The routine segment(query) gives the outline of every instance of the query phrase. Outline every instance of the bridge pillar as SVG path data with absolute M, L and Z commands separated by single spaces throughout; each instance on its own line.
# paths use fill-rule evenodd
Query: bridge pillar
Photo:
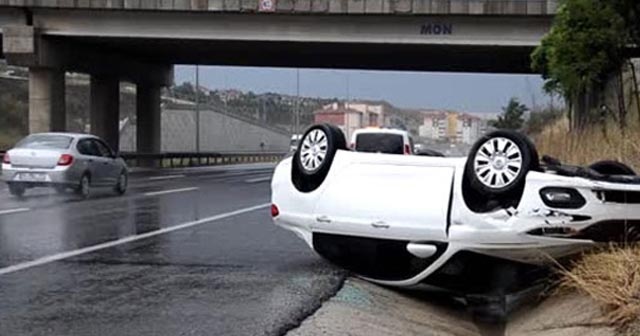
M 91 133 L 100 137 L 106 141 L 109 146 L 118 152 L 119 148 L 119 79 L 115 77 L 109 77 L 92 75 L 90 89 L 90 109 Z
M 65 72 L 59 69 L 36 67 L 30 67 L 29 72 L 29 132 L 33 133 L 55 131 L 66 131 L 65 87 Z
M 137 84 L 136 110 L 137 116 L 137 130 L 136 135 L 137 147 L 137 151 L 141 153 L 159 153 L 161 150 L 161 111 L 160 107 L 161 101 L 161 86 L 156 84 L 142 83 Z

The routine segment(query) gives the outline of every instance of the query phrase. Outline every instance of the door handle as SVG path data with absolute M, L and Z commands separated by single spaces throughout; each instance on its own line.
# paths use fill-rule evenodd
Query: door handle
M 331 219 L 330 221 L 329 217 L 325 216 L 318 216 L 317 218 L 316 216 L 316 221 L 322 223 L 331 223 Z
M 390 225 L 385 223 L 384 221 L 377 221 L 372 223 L 371 222 L 371 226 L 376 229 L 386 229 L 390 228 Z

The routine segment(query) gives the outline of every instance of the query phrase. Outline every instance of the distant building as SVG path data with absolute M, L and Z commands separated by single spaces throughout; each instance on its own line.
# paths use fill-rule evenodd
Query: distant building
M 218 97 L 219 97 L 221 101 L 226 102 L 233 100 L 239 99 L 243 94 L 243 92 L 239 90 L 233 89 L 229 89 L 225 90 L 217 91 Z
M 487 128 L 487 120 L 467 113 L 461 113 L 453 111 L 437 110 L 423 111 L 424 121 L 419 130 L 419 136 L 423 138 L 438 141 L 446 141 L 454 143 L 458 143 L 471 144 L 486 132 Z
M 342 106 L 335 106 L 335 108 L 327 108 L 320 110 L 314 112 L 314 123 L 329 123 L 339 127 L 344 133 L 348 141 L 350 138 L 354 131 L 362 127 L 363 123 L 363 113 L 360 111 Z
M 419 128 L 418 132 L 420 137 L 433 140 L 443 140 L 447 138 L 449 125 L 448 118 L 448 111 L 431 110 L 423 113 L 424 117 L 424 122 Z
M 365 102 L 350 102 L 340 103 L 337 102 L 323 106 L 323 109 L 314 112 L 314 123 L 322 123 L 324 122 L 333 124 L 341 128 L 349 140 L 355 130 L 365 127 L 378 127 L 383 126 L 385 105 L 379 104 L 372 104 Z

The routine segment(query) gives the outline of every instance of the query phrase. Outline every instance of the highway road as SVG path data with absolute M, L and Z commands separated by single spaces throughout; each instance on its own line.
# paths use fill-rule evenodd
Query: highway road
M 337 291 L 346 274 L 322 260 L 290 233 L 272 225 L 269 213 L 270 186 L 269 181 L 274 165 L 254 165 L 139 172 L 132 174 L 128 193 L 121 197 L 108 190 L 95 190 L 89 200 L 82 200 L 74 195 L 58 195 L 49 189 L 29 190 L 24 200 L 9 196 L 5 185 L 0 186 L 0 335 L 279 335 L 294 327 Z

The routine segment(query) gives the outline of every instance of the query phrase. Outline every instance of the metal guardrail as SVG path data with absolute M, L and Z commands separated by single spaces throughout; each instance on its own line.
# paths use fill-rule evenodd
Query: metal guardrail
M 175 152 L 153 153 L 128 153 L 124 152 L 119 155 L 126 161 L 128 165 L 134 167 L 142 166 L 149 167 L 170 168 L 225 165 L 247 163 L 272 162 L 276 162 L 282 159 L 286 154 L 282 152 L 258 152 L 236 153 L 204 152 L 197 153 L 195 152 Z
M 147 167 L 170 168 L 224 165 L 247 163 L 276 162 L 282 159 L 288 153 L 282 152 L 257 152 L 235 153 L 207 152 L 179 152 L 147 153 L 122 152 L 120 155 L 127 163 L 130 167 L 136 167 L 143 166 Z M 0 160 L 5 153 L 5 151 L 0 151 Z

